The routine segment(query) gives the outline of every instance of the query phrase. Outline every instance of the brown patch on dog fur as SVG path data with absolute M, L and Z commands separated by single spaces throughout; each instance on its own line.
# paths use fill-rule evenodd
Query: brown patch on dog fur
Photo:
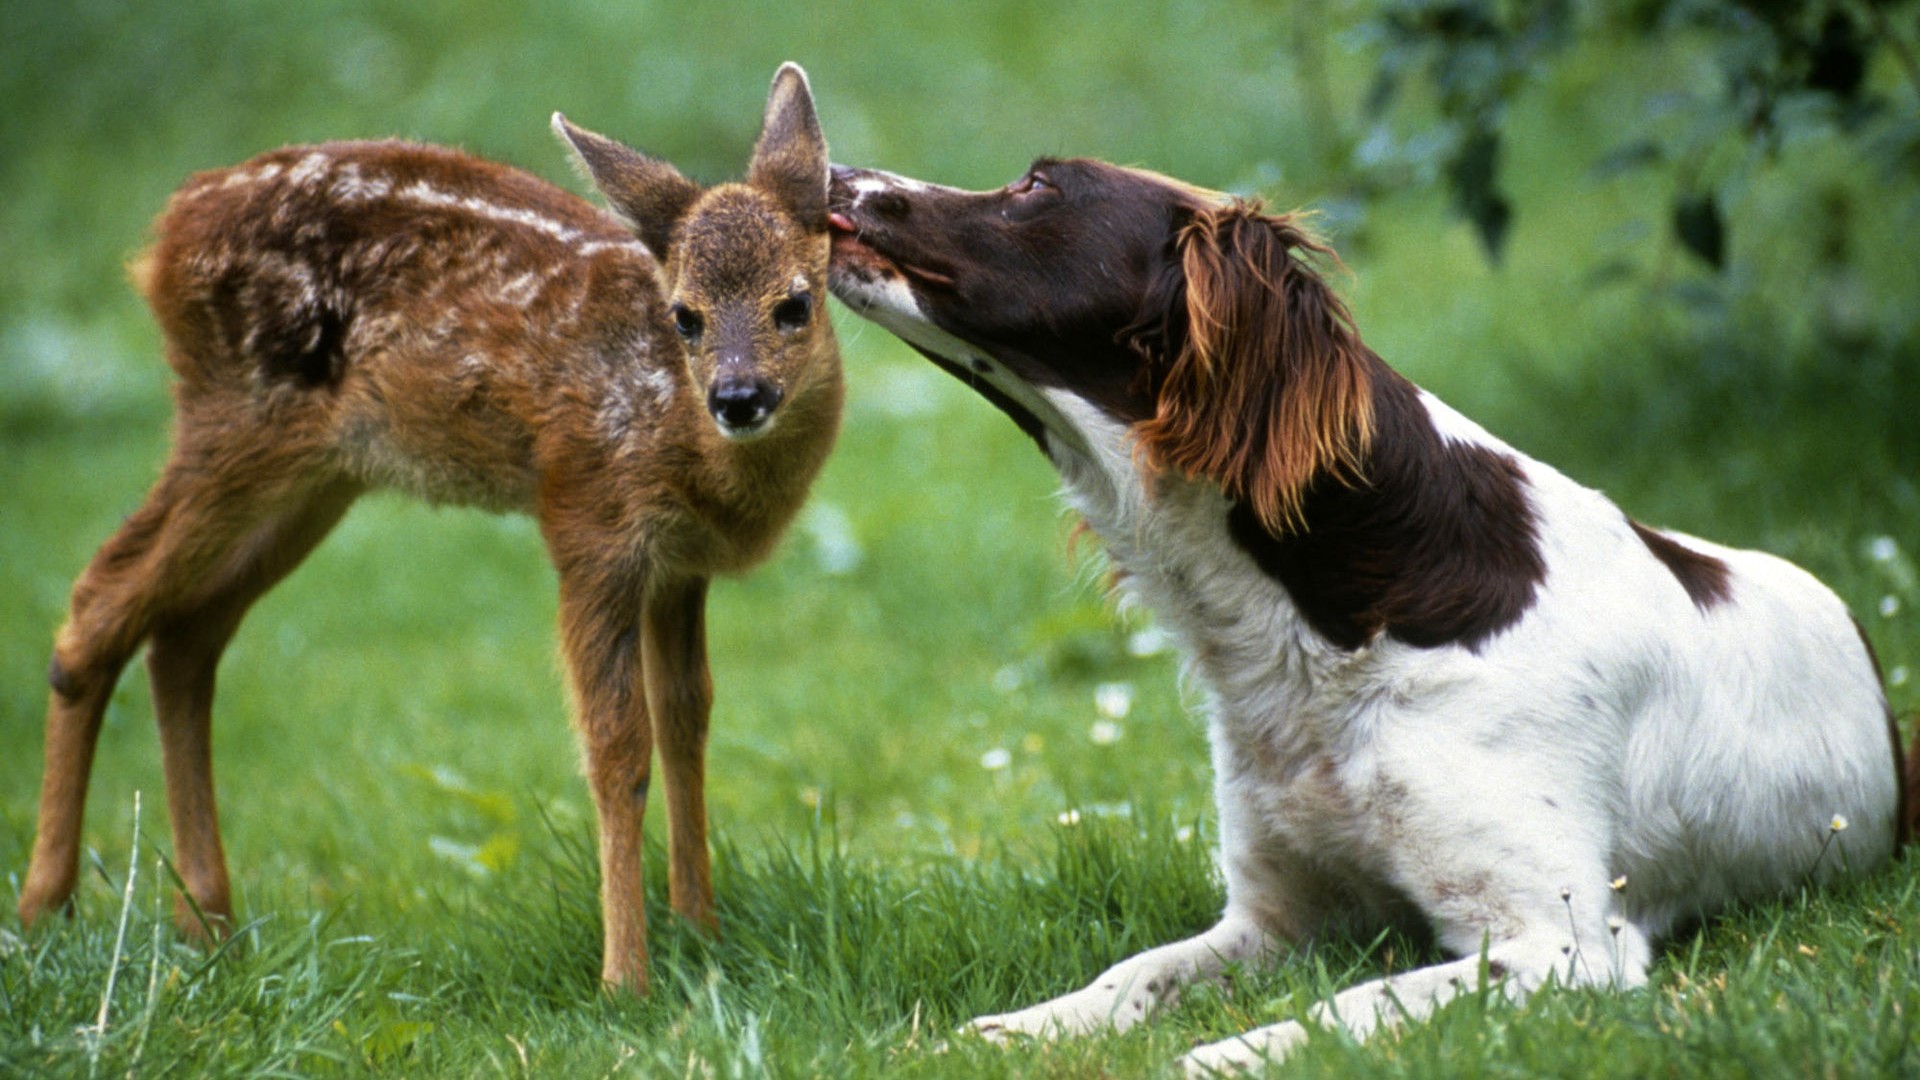
M 1673 574 L 1696 607 L 1703 612 L 1730 599 L 1731 592 L 1729 569 L 1722 560 L 1693 550 L 1664 534 L 1630 519 L 1628 523 L 1650 552 Z
M 1535 520 L 1518 463 L 1507 454 L 1443 439 L 1433 426 L 1412 385 L 1369 354 L 1374 433 L 1360 468 L 1365 482 L 1351 483 L 1324 473 L 1310 481 L 1298 511 L 1303 527 L 1278 533 L 1266 528 L 1248 504 L 1237 504 L 1228 516 L 1231 535 L 1267 574 L 1281 583 L 1314 630 L 1339 646 L 1355 650 L 1382 633 L 1420 648 L 1459 643 L 1472 649 L 1519 620 L 1530 607 L 1546 569 L 1537 544 Z
M 1895 825 L 1895 851 L 1906 846 L 1920 831 L 1920 738 L 1916 741 L 1910 752 L 1903 754 L 1897 721 L 1890 702 L 1886 704 L 1886 719 L 1895 772 L 1898 784 Z M 1855 618 L 1854 626 L 1874 672 L 1877 681 L 1884 689 L 1884 675 L 1876 650 L 1863 625 Z

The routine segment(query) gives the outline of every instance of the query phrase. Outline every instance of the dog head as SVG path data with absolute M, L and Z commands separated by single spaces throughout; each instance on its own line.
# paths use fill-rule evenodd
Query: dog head
M 1153 173 L 1082 159 L 1041 159 L 1013 183 L 991 191 L 964 191 L 870 170 L 835 167 L 830 196 L 831 288 L 852 309 L 880 323 L 999 405 L 1051 453 L 1067 452 L 1087 439 L 1057 403 L 1067 394 L 1128 429 L 1137 461 L 1215 483 L 1277 535 L 1296 525 L 1305 490 L 1317 477 L 1358 480 L 1372 429 L 1368 358 L 1346 310 L 1316 268 L 1333 254 L 1292 216 L 1267 214 L 1257 201 L 1228 198 Z

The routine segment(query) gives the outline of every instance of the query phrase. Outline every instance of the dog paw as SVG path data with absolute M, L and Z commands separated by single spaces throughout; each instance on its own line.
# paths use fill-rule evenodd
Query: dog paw
M 1198 1047 L 1180 1059 L 1179 1065 L 1190 1080 L 1237 1076 L 1258 1071 L 1267 1064 L 1280 1062 L 1307 1039 L 1307 1029 L 1297 1022 L 1289 1021 L 1253 1031 L 1241 1036 Z
M 962 1027 L 961 1033 L 974 1035 L 994 1044 L 1004 1044 L 1035 1039 L 1050 1033 L 1043 1018 L 1037 1019 L 1027 1015 L 1032 1009 L 1025 1012 L 986 1016 L 975 1018 Z

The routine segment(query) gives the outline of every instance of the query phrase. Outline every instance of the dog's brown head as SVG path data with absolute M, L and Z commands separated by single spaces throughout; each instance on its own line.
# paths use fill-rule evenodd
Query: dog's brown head
M 990 192 L 961 191 L 875 171 L 835 168 L 831 193 L 832 289 L 848 305 L 892 330 L 998 404 L 1045 446 L 1047 435 L 1073 440 L 1049 396 L 1070 393 L 1130 428 L 1147 465 L 1213 481 L 1278 535 L 1297 523 L 1302 496 L 1315 477 L 1356 480 L 1372 430 L 1367 356 L 1346 310 L 1316 269 L 1333 255 L 1292 216 L 1266 214 L 1258 202 L 1228 198 L 1149 172 L 1082 159 L 1040 159 L 1016 182 Z

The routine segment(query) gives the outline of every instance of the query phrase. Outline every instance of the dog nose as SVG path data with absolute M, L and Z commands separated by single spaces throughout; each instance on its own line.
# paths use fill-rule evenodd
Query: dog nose
M 708 403 L 710 412 L 724 433 L 734 437 L 756 434 L 766 425 L 782 396 L 780 389 L 765 378 L 728 375 L 717 379 L 710 389 Z

